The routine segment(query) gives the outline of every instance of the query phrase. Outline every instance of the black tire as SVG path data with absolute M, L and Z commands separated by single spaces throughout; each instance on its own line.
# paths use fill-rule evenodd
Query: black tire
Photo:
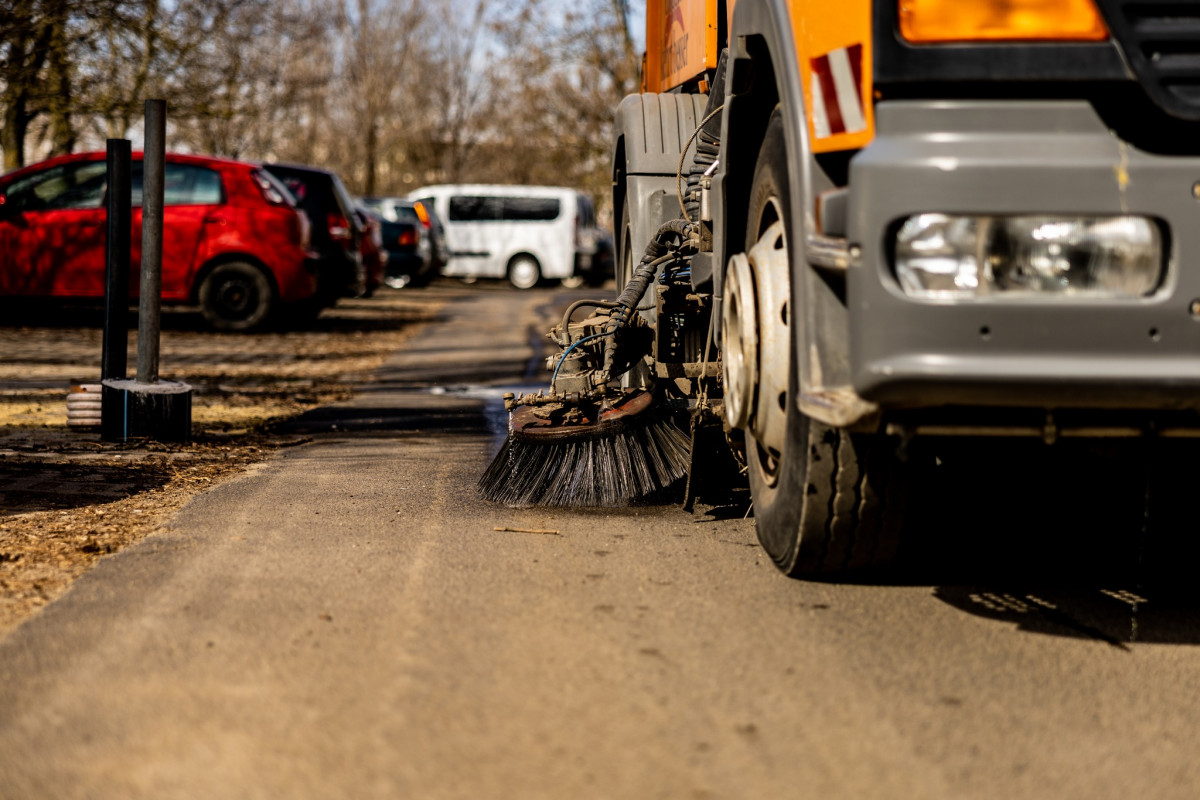
M 431 257 L 430 261 L 423 263 L 420 269 L 416 270 L 411 276 L 408 286 L 414 288 L 423 288 L 429 285 L 429 284 L 437 274 L 438 269 L 433 262 Z
M 783 452 L 770 453 L 746 432 L 746 455 L 758 540 L 780 570 L 792 576 L 839 573 L 884 565 L 893 559 L 899 546 L 903 471 L 883 436 L 855 435 L 827 426 L 800 413 L 796 404 L 799 381 L 794 339 L 791 346 L 787 397 L 781 400 L 787 416 Z M 786 246 L 798 244 L 790 229 L 787 157 L 781 116 L 778 109 L 772 118 L 756 165 L 747 222 L 747 250 L 775 220 L 782 217 Z M 790 304 L 793 319 L 803 310 L 793 281 Z
M 1200 521 L 1197 516 L 1193 493 L 1200 478 L 1200 447 L 1195 440 L 1158 439 L 1149 441 L 1139 455 L 1145 465 L 1148 493 L 1146 514 L 1148 527 L 1139 560 L 1141 564 L 1139 579 L 1158 594 L 1184 596 L 1193 595 L 1194 567 L 1200 557 Z
M 628 198 L 627 194 L 623 206 L 617 262 L 614 266 L 617 297 L 620 295 L 630 280 L 634 269 L 642 254 L 634 255 L 630 243 L 632 232 Z M 641 359 L 619 377 L 621 386 L 627 388 L 647 388 L 652 386 L 649 367 L 645 359 Z
M 615 268 L 615 280 L 618 293 L 622 291 L 631 278 L 636 260 L 632 252 L 631 241 L 632 231 L 629 208 L 628 194 L 623 205 L 618 253 Z
M 542 277 L 540 265 L 533 256 L 523 254 L 514 257 L 509 263 L 507 271 L 507 276 L 511 285 L 518 289 L 525 290 L 532 289 L 538 286 L 541 282 Z
M 249 331 L 262 326 L 269 318 L 277 305 L 271 283 L 262 270 L 251 264 L 243 262 L 230 262 L 217 265 L 208 272 L 200 285 L 198 297 L 203 316 L 213 328 L 223 331 Z

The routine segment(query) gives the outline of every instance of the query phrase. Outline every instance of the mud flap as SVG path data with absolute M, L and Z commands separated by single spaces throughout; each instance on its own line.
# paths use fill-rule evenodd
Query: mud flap
M 748 484 L 739 464 L 731 451 L 724 431 L 719 419 L 710 413 L 703 413 L 692 418 L 688 474 L 683 505 L 683 510 L 692 513 L 697 500 L 713 506 L 728 504 L 735 500 L 739 490 L 744 492 Z

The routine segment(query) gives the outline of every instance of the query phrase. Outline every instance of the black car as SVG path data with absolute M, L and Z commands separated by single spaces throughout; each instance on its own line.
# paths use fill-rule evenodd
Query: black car
M 387 253 L 384 283 L 394 288 L 425 285 L 439 274 L 446 261 L 444 243 L 439 247 L 440 222 L 434 227 L 435 220 L 425 207 L 413 201 L 399 198 L 362 198 L 361 204 L 377 214 L 382 221 L 383 246 Z
M 590 286 L 599 286 L 615 277 L 615 244 L 613 235 L 602 229 L 596 229 L 595 236 L 595 248 L 590 269 L 584 272 L 585 279 Z
M 339 298 L 361 296 L 367 292 L 367 277 L 361 254 L 365 228 L 355 209 L 355 203 L 339 177 L 331 171 L 311 166 L 267 163 L 261 166 L 287 186 L 309 218 L 311 225 L 311 246 L 318 256 L 318 304 L 331 307 Z

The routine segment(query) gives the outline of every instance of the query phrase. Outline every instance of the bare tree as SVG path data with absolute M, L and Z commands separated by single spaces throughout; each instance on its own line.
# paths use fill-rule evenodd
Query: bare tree
M 328 50 L 328 25 L 332 17 L 326 4 L 291 0 L 211 0 L 204 4 L 179 4 L 170 24 L 172 61 L 164 81 L 178 140 L 199 151 L 231 157 L 263 157 L 292 135 L 288 120 L 303 113 L 312 95 L 324 92 L 331 76 L 302 69 L 302 62 Z
M 155 0 L 0 0 L 0 141 L 7 169 L 23 164 L 32 131 L 52 153 L 73 150 L 82 131 L 107 137 L 126 136 L 139 120 L 146 97 L 167 97 L 173 146 L 232 157 L 297 161 L 338 170 L 351 188 L 369 194 L 402 193 L 424 183 L 478 181 L 572 184 L 591 189 L 599 200 L 607 195 L 612 110 L 626 92 L 636 89 L 638 62 L 629 28 L 627 0 L 584 0 L 569 10 L 553 0 L 523 0 L 505 5 L 483 0 L 200 0 L 184 3 Z
M 490 180 L 519 183 L 543 183 L 566 184 L 589 190 L 601 206 L 606 205 L 611 179 L 610 166 L 613 110 L 627 93 L 637 90 L 640 64 L 629 28 L 628 8 L 624 0 L 589 0 L 561 14 L 558 5 L 545 0 L 525 0 L 521 14 L 512 16 L 510 25 L 502 30 L 506 59 L 503 71 L 506 81 L 506 97 L 493 121 L 492 149 L 505 155 L 490 159 L 483 172 Z
M 125 138 L 143 111 L 145 98 L 155 89 L 154 77 L 162 72 L 164 55 L 163 31 L 165 27 L 157 0 L 117 3 L 110 14 L 89 18 L 89 48 L 74 54 L 75 113 L 83 120 L 82 124 L 105 138 Z
M 346 166 L 346 175 L 352 184 L 366 194 L 376 194 L 404 160 L 403 145 L 407 132 L 405 125 L 411 114 L 411 89 L 421 78 L 422 37 L 426 36 L 427 4 L 418 0 L 354 0 L 353 6 L 346 9 L 346 34 L 344 38 L 345 69 L 340 100 L 341 137 L 346 144 L 344 151 L 355 160 Z
M 423 113 L 412 119 L 413 138 L 410 147 L 413 162 L 420 166 L 414 176 L 419 183 L 457 182 L 472 176 L 481 145 L 494 135 L 492 127 L 502 95 L 504 74 L 497 66 L 500 56 L 496 31 L 507 22 L 499 16 L 503 11 L 485 0 L 476 0 L 465 6 L 453 0 L 443 5 L 441 18 L 431 43 L 431 53 L 421 66 L 421 81 L 415 87 L 414 99 Z
M 76 10 L 75 4 L 66 0 L 3 0 L 0 4 L 0 19 L 7 20 L 0 28 L 0 101 L 3 108 L 3 127 L 0 131 L 0 146 L 4 150 L 4 168 L 12 169 L 23 165 L 30 125 L 40 115 L 52 110 L 55 145 L 69 150 L 73 139 L 66 104 L 69 100 L 57 101 L 58 93 L 69 89 L 66 28 Z

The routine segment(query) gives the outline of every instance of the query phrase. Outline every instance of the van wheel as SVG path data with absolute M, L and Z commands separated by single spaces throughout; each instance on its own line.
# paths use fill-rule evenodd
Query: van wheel
M 531 256 L 523 255 L 514 258 L 510 263 L 508 269 L 508 280 L 515 288 L 525 290 L 535 288 L 541 282 L 541 273 L 540 266 L 537 260 Z
M 249 331 L 262 325 L 271 313 L 275 305 L 274 295 L 270 282 L 261 269 L 244 262 L 231 262 L 217 265 L 205 277 L 198 292 L 199 302 L 203 316 L 215 329 L 223 331 Z

